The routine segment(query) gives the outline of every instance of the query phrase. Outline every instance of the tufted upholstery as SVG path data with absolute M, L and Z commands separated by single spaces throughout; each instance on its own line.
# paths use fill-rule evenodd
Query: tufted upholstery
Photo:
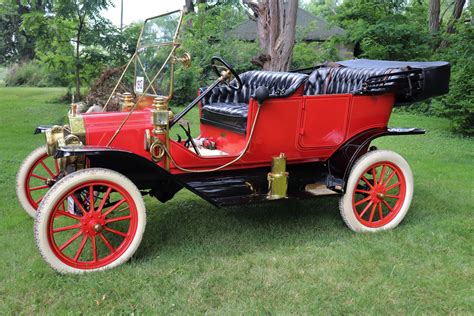
M 305 86 L 304 95 L 333 94 L 354 93 L 362 89 L 364 82 L 371 77 L 390 73 L 396 71 L 401 71 L 401 69 L 395 68 L 384 69 L 380 68 L 359 68 L 337 67 L 322 67 L 312 71 Z
M 243 85 L 241 91 L 235 91 L 229 88 L 225 85 L 221 85 L 215 88 L 201 101 L 202 105 L 202 122 L 217 125 L 241 133 L 246 133 L 248 109 L 248 103 L 258 87 L 265 86 L 269 89 L 270 97 L 286 97 L 291 95 L 307 80 L 308 75 L 296 73 L 257 71 L 249 71 L 240 75 Z M 201 88 L 201 93 L 205 90 Z

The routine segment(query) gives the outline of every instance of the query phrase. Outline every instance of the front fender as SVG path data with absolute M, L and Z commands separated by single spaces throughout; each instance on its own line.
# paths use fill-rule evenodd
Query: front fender
M 128 151 L 114 149 L 109 147 L 101 147 L 85 146 L 81 147 L 60 147 L 55 155 L 55 159 L 72 156 L 86 156 L 91 168 L 104 168 L 116 171 L 126 176 L 141 190 L 152 190 L 149 192 L 162 202 L 170 200 L 183 186 L 176 180 L 174 176 L 151 161 L 141 156 Z

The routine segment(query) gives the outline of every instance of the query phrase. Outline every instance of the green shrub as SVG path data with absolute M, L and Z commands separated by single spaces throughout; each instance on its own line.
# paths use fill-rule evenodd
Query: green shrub
M 452 34 L 446 34 L 443 38 L 446 42 L 446 47 L 440 49 L 434 58 L 440 60 L 446 60 L 451 63 L 452 68 L 449 94 L 434 103 L 435 111 L 441 116 L 447 117 L 451 120 L 454 131 L 467 135 L 474 135 L 474 44 L 474 29 L 471 24 L 463 22 L 472 19 L 474 8 L 472 6 L 471 11 L 467 11 L 456 25 L 456 33 Z
M 7 70 L 5 78 L 5 82 L 6 86 L 34 86 L 39 87 L 58 86 L 62 85 L 61 80 L 52 72 L 48 71 L 47 67 L 43 65 L 36 61 L 33 61 L 20 64 L 14 64 L 10 66 Z

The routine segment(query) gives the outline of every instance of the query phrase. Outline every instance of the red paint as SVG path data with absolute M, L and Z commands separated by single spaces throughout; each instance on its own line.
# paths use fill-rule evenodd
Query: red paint
M 299 145 L 304 149 L 327 147 L 336 147 L 342 144 L 346 137 L 349 111 L 352 99 L 352 95 L 348 94 L 343 94 L 339 95 L 332 95 L 310 96 L 305 98 L 305 102 L 302 103 L 302 117 L 300 127 Z
M 251 144 L 248 151 L 241 160 L 225 169 L 232 169 L 270 166 L 272 157 L 285 152 L 289 164 L 326 160 L 344 143 L 353 136 L 365 130 L 377 127 L 386 127 L 394 102 L 394 94 L 388 94 L 373 96 L 358 96 L 346 94 L 332 95 L 302 96 L 302 87 L 292 97 L 268 99 L 262 106 Z M 181 144 L 171 140 L 170 149 L 174 159 L 180 166 L 191 169 L 207 169 L 217 167 L 235 158 L 245 146 L 258 106 L 257 102 L 251 98 L 249 105 L 247 132 L 245 136 L 217 127 L 201 124 L 201 136 L 210 138 L 216 142 L 218 149 L 227 152 L 230 156 L 210 157 L 200 157 L 187 149 Z M 110 147 L 131 151 L 150 160 L 150 156 L 143 146 L 145 129 L 152 129 L 150 109 L 135 111 Z M 120 112 L 88 115 L 84 116 L 87 135 L 87 145 L 98 146 L 105 146 L 125 118 L 128 113 Z M 170 173 L 182 173 L 172 165 Z
M 358 221 L 366 227 L 375 228 L 382 227 L 392 221 L 399 212 L 405 199 L 406 189 L 406 181 L 400 168 L 396 165 L 390 162 L 380 162 L 369 167 L 360 175 L 358 184 L 353 193 L 353 211 Z
M 70 190 L 59 199 L 50 215 L 48 223 L 48 241 L 52 250 L 57 258 L 69 266 L 79 269 L 95 269 L 103 267 L 115 261 L 128 249 L 136 234 L 138 223 L 138 215 L 136 206 L 133 199 L 125 189 L 118 184 L 107 181 L 91 181 L 81 184 Z M 73 199 L 78 209 L 79 214 L 71 214 L 68 209 L 68 197 Z M 100 185 L 104 189 L 101 199 L 97 199 L 97 189 Z M 120 223 L 126 226 L 126 229 L 113 227 L 113 223 Z M 98 224 L 104 229 L 100 232 L 96 232 L 93 227 Z M 87 205 L 83 202 L 87 199 L 96 201 L 93 205 Z M 112 201 L 112 205 L 106 205 L 108 196 Z M 112 241 L 112 236 L 119 241 L 118 243 Z M 78 197 L 81 193 L 84 196 L 81 201 Z M 87 256 L 86 260 L 80 258 L 83 254 Z M 111 191 L 114 197 L 110 197 Z
M 24 192 L 31 206 L 36 210 L 44 196 L 49 190 L 50 186 L 46 184 L 46 181 L 56 179 L 59 175 L 59 167 L 58 162 L 49 156 L 45 152 L 37 161 L 33 163 L 28 171 L 27 176 L 24 184 L 25 192 Z M 32 192 L 37 192 L 35 199 L 32 195 Z M 51 168 L 52 161 L 54 161 L 54 169 Z M 44 171 L 42 176 L 40 170 Z M 48 176 L 45 176 L 44 172 L 46 172 Z M 34 180 L 35 184 L 32 183 Z

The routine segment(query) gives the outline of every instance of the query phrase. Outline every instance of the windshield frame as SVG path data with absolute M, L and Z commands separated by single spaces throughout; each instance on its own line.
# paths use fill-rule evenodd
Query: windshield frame
M 175 10 L 166 13 L 147 18 L 144 22 L 137 42 L 135 54 L 132 58 L 134 58 L 135 69 L 134 70 L 134 75 L 133 92 L 138 96 L 154 97 L 159 96 L 155 93 L 149 93 L 150 88 L 154 91 L 153 84 L 167 65 L 170 64 L 170 81 L 168 95 L 166 96 L 169 101 L 172 97 L 174 92 L 174 58 L 176 50 L 180 45 L 177 41 L 182 24 L 184 16 L 183 10 Z M 149 48 L 158 48 L 164 46 L 172 46 L 170 53 L 156 74 L 155 73 L 146 87 L 142 92 L 137 92 L 136 88 L 137 84 L 137 68 L 142 67 L 138 62 L 140 51 Z M 180 13 L 177 26 L 172 41 L 160 42 L 156 44 L 140 45 L 142 40 L 146 25 L 150 21 L 165 16 L 176 14 L 176 13 Z M 142 69 L 145 74 L 146 72 Z

